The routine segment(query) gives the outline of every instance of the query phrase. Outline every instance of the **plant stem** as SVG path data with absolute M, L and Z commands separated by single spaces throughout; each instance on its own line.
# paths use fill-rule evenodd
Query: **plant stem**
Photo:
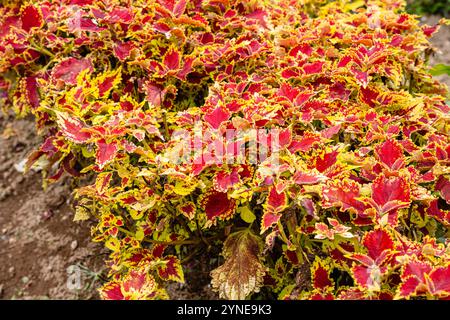
M 159 245 L 165 245 L 169 246 L 174 245 L 178 245 L 197 244 L 201 242 L 201 240 L 200 239 L 192 240 L 187 240 L 169 241 L 162 241 L 147 239 L 142 240 L 145 242 L 146 242 Z

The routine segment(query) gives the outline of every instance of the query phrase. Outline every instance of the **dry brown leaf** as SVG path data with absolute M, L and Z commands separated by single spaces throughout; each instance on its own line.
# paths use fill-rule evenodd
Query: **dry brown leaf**
M 230 234 L 224 244 L 223 253 L 226 262 L 211 272 L 212 280 L 211 282 L 213 289 L 219 293 L 220 298 L 232 300 L 243 300 L 250 294 L 254 292 L 258 292 L 262 284 L 266 269 L 260 261 L 260 255 L 263 245 L 261 239 L 249 230 L 245 230 Z

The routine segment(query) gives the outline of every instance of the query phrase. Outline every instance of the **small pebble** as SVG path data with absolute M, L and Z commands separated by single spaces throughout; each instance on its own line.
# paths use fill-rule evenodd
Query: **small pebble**
M 21 278 L 22 283 L 23 283 L 25 284 L 29 282 L 29 278 L 26 276 L 25 276 Z
M 78 247 L 78 243 L 77 240 L 73 240 L 75 241 L 72 241 L 70 246 L 72 250 L 74 250 Z
M 48 210 L 44 211 L 41 215 L 41 219 L 45 221 L 49 219 L 53 216 L 53 211 L 51 210 Z
M 16 269 L 12 266 L 8 269 L 8 274 L 9 272 L 12 276 L 14 274 L 15 270 Z

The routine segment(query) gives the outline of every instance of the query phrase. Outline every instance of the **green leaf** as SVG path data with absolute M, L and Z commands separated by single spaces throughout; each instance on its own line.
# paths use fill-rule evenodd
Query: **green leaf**
M 353 11 L 365 5 L 365 1 L 361 0 L 357 0 L 359 1 L 353 1 L 349 3 L 344 6 L 345 11 Z
M 246 206 L 238 209 L 239 212 L 240 210 L 240 215 L 243 221 L 244 221 L 249 224 L 253 222 L 256 218 L 255 214 L 250 210 L 248 206 Z
M 107 248 L 111 250 L 117 252 L 120 250 L 120 241 L 118 239 L 111 237 L 105 243 L 106 248 Z
M 175 193 L 179 195 L 184 196 L 191 194 L 196 188 L 197 184 L 195 183 L 190 183 L 190 181 L 177 181 L 173 190 L 174 190 Z
M 91 158 L 95 156 L 95 152 L 94 148 L 89 148 L 85 146 L 86 147 L 82 147 L 81 149 L 83 157 L 87 158 Z
M 134 220 L 138 220 L 142 218 L 144 214 L 144 211 L 130 210 L 129 211 L 129 212 L 131 216 Z
M 435 64 L 430 71 L 430 74 L 434 75 L 432 76 L 437 76 L 441 75 L 446 74 L 450 76 L 450 65 L 440 64 Z
M 143 230 L 141 229 L 140 229 L 136 231 L 135 236 L 136 240 L 141 241 L 144 239 L 145 235 Z
M 79 206 L 76 208 L 75 215 L 73 221 L 84 221 L 89 219 L 90 217 L 89 211 L 86 208 Z

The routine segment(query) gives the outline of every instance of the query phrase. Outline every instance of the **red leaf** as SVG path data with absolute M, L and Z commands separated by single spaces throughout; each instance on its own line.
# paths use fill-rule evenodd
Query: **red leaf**
M 82 11 L 80 10 L 75 13 L 67 22 L 68 31 L 71 32 L 84 31 L 95 32 L 99 32 L 106 29 L 105 27 L 100 27 L 90 18 L 82 16 Z
M 25 7 L 22 12 L 21 15 L 22 29 L 28 32 L 34 27 L 38 28 L 42 26 L 43 24 L 43 20 L 42 13 L 35 7 L 31 5 Z
M 430 293 L 434 295 L 449 295 L 450 293 L 450 266 L 445 266 L 447 267 L 440 267 L 432 271 L 429 275 L 430 283 L 428 283 Z
M 450 211 L 442 210 L 440 209 L 438 204 L 439 204 L 438 200 L 435 200 L 431 201 L 429 206 L 426 211 L 427 214 L 435 218 L 445 225 L 450 227 Z
M 163 61 L 165 67 L 169 70 L 178 70 L 180 67 L 180 55 L 178 51 L 176 51 L 172 46 L 164 56 Z
M 74 85 L 76 84 L 76 78 L 83 70 L 88 69 L 92 72 L 94 70 L 91 61 L 88 59 L 81 59 L 79 60 L 71 57 L 62 61 L 57 65 L 53 68 L 52 75 L 54 79 L 60 80 L 67 84 Z
M 405 266 L 401 276 L 404 280 L 412 276 L 416 277 L 418 279 L 422 282 L 426 281 L 425 280 L 424 273 L 428 273 L 432 270 L 432 266 L 429 264 L 421 261 L 414 260 L 410 261 L 409 261 L 407 265 Z
M 312 53 L 313 51 L 312 47 L 308 44 L 307 43 L 303 43 L 303 44 L 298 45 L 290 50 L 289 54 L 290 56 L 297 57 L 298 53 L 300 52 L 309 57 Z
M 167 34 L 171 29 L 172 28 L 168 25 L 164 23 L 160 22 L 153 24 L 154 30 L 164 34 Z
M 184 203 L 179 206 L 178 205 L 178 210 L 181 211 L 182 214 L 190 220 L 194 219 L 195 215 L 196 208 L 194 204 L 191 202 L 186 202 L 188 203 Z
M 321 154 L 315 158 L 315 166 L 318 171 L 322 173 L 335 164 L 337 160 L 338 152 L 337 150 L 330 152 L 322 154 Z
M 110 91 L 113 87 L 114 86 L 114 82 L 116 82 L 120 76 L 119 74 L 115 74 L 115 75 L 105 77 L 102 81 L 98 83 L 99 96 L 102 97 L 104 97 L 108 95 Z
M 410 187 L 407 181 L 402 177 L 390 177 L 388 178 L 383 175 L 379 175 L 374 181 L 372 185 L 372 198 L 378 206 L 380 210 L 379 211 L 384 213 L 388 212 L 393 209 L 394 209 L 393 204 L 395 204 L 395 209 L 409 207 L 410 199 Z
M 100 168 L 103 168 L 106 164 L 114 159 L 117 153 L 117 146 L 116 142 L 106 143 L 105 139 L 101 139 L 97 141 L 96 161 Z
M 218 107 L 212 111 L 204 116 L 205 121 L 209 123 L 214 129 L 218 129 L 223 122 L 227 121 L 230 117 L 231 116 L 229 112 L 225 108 L 221 107 Z
M 334 297 L 332 293 L 325 293 L 321 292 L 319 293 L 315 293 L 311 295 L 310 300 L 334 300 Z
M 299 171 L 298 171 L 294 174 L 293 178 L 295 183 L 300 185 L 305 184 L 316 184 L 324 181 L 328 179 L 327 177 L 319 174 Z
M 152 105 L 156 106 L 160 106 L 162 102 L 164 99 L 165 93 L 163 92 L 163 88 L 158 84 L 157 84 L 150 82 L 146 82 L 144 86 L 144 88 L 146 95 L 147 99 Z
M 399 295 L 400 297 L 407 298 L 411 296 L 411 295 L 415 295 L 417 289 L 420 284 L 420 280 L 415 277 L 411 276 L 403 281 L 400 286 L 399 291 Z
M 292 68 L 288 69 L 284 69 L 281 74 L 282 77 L 286 79 L 291 79 L 289 78 L 297 77 L 299 75 L 298 71 Z
M 227 193 L 219 192 L 213 190 L 204 194 L 201 200 L 201 204 L 206 214 L 207 220 L 214 224 L 217 218 L 224 219 L 224 220 L 230 218 L 235 212 L 235 201 L 228 198 Z
M 438 30 L 439 26 L 440 25 L 431 26 L 425 25 L 423 26 L 422 27 L 423 33 L 428 37 L 430 37 Z
M 283 192 L 279 193 L 277 192 L 275 187 L 272 187 L 269 192 L 268 196 L 266 200 L 266 209 L 271 211 L 272 212 L 280 212 L 286 208 L 288 202 L 286 194 Z
M 379 95 L 377 91 L 369 88 L 370 87 L 365 88 L 364 87 L 360 88 L 360 99 L 370 107 L 375 107 L 377 102 L 378 97 Z
M 195 59 L 192 57 L 187 57 L 189 58 L 185 58 L 184 61 L 183 67 L 176 75 L 177 78 L 181 80 L 186 81 L 186 76 L 190 73 L 192 72 L 192 67 Z
M 278 96 L 287 98 L 289 101 L 293 102 L 294 100 L 300 92 L 300 90 L 291 86 L 287 83 L 283 83 L 278 90 L 277 93 Z
M 337 67 L 339 68 L 346 67 L 348 63 L 354 59 L 350 56 L 343 56 L 339 62 Z
M 92 4 L 94 0 L 69 0 L 69 4 L 74 5 L 79 5 L 83 6 L 84 5 L 88 5 Z
M 307 92 L 302 92 L 296 97 L 294 101 L 294 105 L 299 107 L 303 105 L 305 102 L 309 101 L 309 99 L 315 94 L 312 92 L 305 91 Z M 308 133 L 310 132 L 305 132 Z
M 162 279 L 175 281 L 183 283 L 184 281 L 184 277 L 182 269 L 181 264 L 178 258 L 174 256 L 168 256 L 164 258 L 166 260 L 162 267 L 158 268 L 158 274 Z
M 125 8 L 115 8 L 108 13 L 108 17 L 106 20 L 110 23 L 130 23 L 133 19 L 133 13 L 131 9 Z
M 316 208 L 315 204 L 314 206 L 314 201 L 309 198 L 303 198 L 301 202 L 303 208 L 306 210 L 307 214 L 313 217 L 317 217 Z
M 38 88 L 37 84 L 36 77 L 26 77 L 25 80 L 26 94 L 27 100 L 30 105 L 33 109 L 35 109 L 39 106 L 40 102 L 40 97 L 38 92 Z
M 361 71 L 357 68 L 356 67 L 352 67 L 351 70 L 353 73 L 358 84 L 359 84 L 363 87 L 361 88 L 366 88 L 368 84 L 368 73 L 366 72 Z
M 187 0 L 178 0 L 175 4 L 173 10 L 174 15 L 178 17 L 180 16 L 184 13 L 186 8 Z
M 274 213 L 267 211 L 263 214 L 262 220 L 261 231 L 261 233 L 263 233 L 274 225 L 280 220 L 281 216 L 280 214 Z
M 154 279 L 146 272 L 139 270 L 131 270 L 129 274 L 123 279 L 122 286 L 122 292 L 126 300 L 132 299 L 136 299 L 140 300 L 145 299 L 150 299 L 156 295 L 157 285 Z
M 267 16 L 267 12 L 261 9 L 257 9 L 252 12 L 244 16 L 248 19 L 252 19 L 256 20 L 265 28 L 267 28 L 265 17 Z
M 306 152 L 310 150 L 314 144 L 321 141 L 321 139 L 319 135 L 306 131 L 303 135 L 299 140 L 294 140 L 289 147 L 289 152 L 294 153 L 298 151 L 301 151 Z
M 334 287 L 334 282 L 330 279 L 329 274 L 329 270 L 324 263 L 319 260 L 315 260 L 317 261 L 313 264 L 311 271 L 312 279 L 312 284 L 314 289 L 325 289 L 329 287 Z
M 344 179 L 345 180 L 330 181 L 327 186 L 324 186 L 323 191 L 323 206 L 326 208 L 337 206 L 341 207 L 341 211 L 350 210 L 357 213 L 363 213 L 367 207 L 364 203 L 359 200 L 355 199 L 360 196 L 360 187 L 357 182 L 352 180 Z
M 319 62 L 309 63 L 303 65 L 303 69 L 307 75 L 313 74 L 317 74 L 321 72 L 322 72 L 322 68 L 324 64 L 324 62 L 318 61 Z
M 295 265 L 293 266 L 298 266 L 299 264 L 299 259 L 296 251 L 290 250 L 285 250 L 285 255 L 290 264 Z
M 119 42 L 115 44 L 114 49 L 114 53 L 117 58 L 121 61 L 125 61 L 131 54 L 131 52 L 134 48 L 134 44 L 131 42 Z
M 146 274 L 142 272 L 132 271 L 131 271 L 129 276 L 127 278 L 123 283 L 123 288 L 125 292 L 139 291 L 144 285 L 146 281 Z
M 334 126 L 333 126 L 323 130 L 320 133 L 321 136 L 326 139 L 330 139 L 331 138 L 340 131 L 341 127 L 341 124 L 339 124 Z
M 357 284 L 362 287 L 370 290 L 377 291 L 380 289 L 380 284 L 381 280 L 380 278 L 383 272 L 381 271 L 379 267 L 375 265 L 369 268 L 364 266 L 354 265 L 351 269 L 354 278 Z
M 58 124 L 64 136 L 76 143 L 83 143 L 91 138 L 91 134 L 88 132 L 84 132 L 83 129 L 87 128 L 85 124 L 79 120 L 62 113 L 57 113 L 58 120 Z
M 282 130 L 279 130 L 278 133 L 278 138 L 279 146 L 277 147 L 283 148 L 287 145 L 289 145 L 292 141 L 292 134 L 290 128 L 286 128 Z
M 390 251 L 394 249 L 394 243 L 390 235 L 386 231 L 382 229 L 378 229 L 367 233 L 364 237 L 362 242 L 364 246 L 368 249 L 368 255 L 374 260 L 376 260 L 383 255 L 381 254 L 386 250 Z
M 390 139 L 379 145 L 375 149 L 376 153 L 381 162 L 382 162 L 388 167 L 393 170 L 397 170 L 401 168 L 404 164 L 403 149 L 401 145 L 394 140 Z
M 440 176 L 435 186 L 435 190 L 440 192 L 441 196 L 447 203 L 448 204 L 450 204 L 450 181 L 447 179 L 442 175 L 443 176 Z
M 120 283 L 116 282 L 111 282 L 104 286 L 100 291 L 100 296 L 105 300 L 124 300 L 124 297 L 121 290 L 121 286 Z
M 238 168 L 234 168 L 231 172 L 223 171 L 217 171 L 214 177 L 214 186 L 217 191 L 224 192 L 229 191 L 227 190 L 233 187 L 233 185 L 234 185 L 240 182 L 240 178 L 238 172 Z

